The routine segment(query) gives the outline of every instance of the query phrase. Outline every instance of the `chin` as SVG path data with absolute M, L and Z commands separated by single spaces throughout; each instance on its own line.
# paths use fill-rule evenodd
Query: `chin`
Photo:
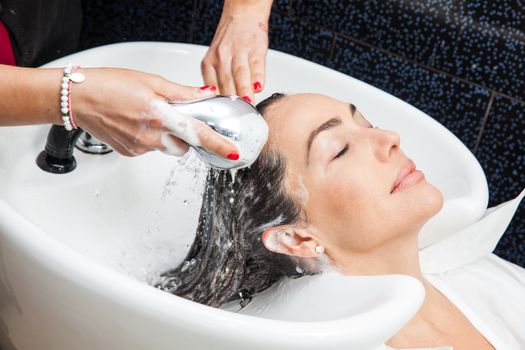
M 425 223 L 439 212 L 443 206 L 444 202 L 444 198 L 443 195 L 439 189 L 425 180 L 408 189 L 403 195 L 403 200 L 405 203 L 408 212 L 405 212 L 406 217 L 409 218 L 408 226 L 412 229 L 420 229 Z M 403 192 L 397 192 L 400 194 Z
M 426 213 L 427 220 L 425 222 L 438 213 L 442 209 L 444 202 L 444 197 L 441 191 L 436 187 L 430 183 L 425 180 L 424 183 L 421 183 L 422 191 L 421 197 L 422 203 L 422 207 Z

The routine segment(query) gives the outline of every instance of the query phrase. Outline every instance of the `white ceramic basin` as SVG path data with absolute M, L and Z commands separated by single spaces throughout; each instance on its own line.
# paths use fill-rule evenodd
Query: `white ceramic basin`
M 124 158 L 115 153 L 98 157 L 76 151 L 78 166 L 71 174 L 55 175 L 42 172 L 35 164 L 35 158 L 44 147 L 48 126 L 0 128 L 0 347 L 5 350 L 62 349 L 273 349 L 374 349 L 395 333 L 417 310 L 422 302 L 423 290 L 419 282 L 411 277 L 398 275 L 366 277 L 320 276 L 285 283 L 277 293 L 259 297 L 242 314 L 206 307 L 160 291 L 147 285 L 158 273 L 179 264 L 193 238 L 200 202 L 204 172 L 202 165 L 193 157 L 178 159 L 157 152 L 134 158 Z M 476 221 L 485 212 L 488 196 L 486 181 L 480 166 L 465 146 L 442 126 L 420 111 L 393 97 L 362 82 L 312 63 L 272 50 L 268 56 L 267 88 L 262 98 L 276 91 L 286 92 L 317 91 L 355 103 L 373 123 L 400 132 L 403 149 L 445 196 L 444 209 L 423 228 L 420 246 L 426 246 Z M 85 51 L 47 65 L 62 68 L 69 60 L 84 67 L 95 66 L 125 67 L 160 74 L 171 80 L 190 85 L 200 85 L 199 63 L 207 48 L 194 45 L 150 42 L 118 44 Z

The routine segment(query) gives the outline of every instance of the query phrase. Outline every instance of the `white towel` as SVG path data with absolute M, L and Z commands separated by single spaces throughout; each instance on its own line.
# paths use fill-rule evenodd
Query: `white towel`
M 525 194 L 525 188 L 516 198 L 489 209 L 486 212 L 480 220 L 457 233 L 441 241 L 420 250 L 420 261 L 422 273 L 441 273 L 464 265 L 474 261 L 492 252 L 508 226 L 518 207 Z

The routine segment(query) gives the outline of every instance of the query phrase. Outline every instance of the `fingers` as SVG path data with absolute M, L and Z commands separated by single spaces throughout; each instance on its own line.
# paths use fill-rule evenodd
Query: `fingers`
M 193 124 L 193 128 L 198 139 L 201 147 L 218 155 L 224 158 L 232 160 L 237 160 L 239 157 L 239 152 L 236 146 L 231 142 L 224 137 L 219 134 L 202 122 L 196 119 Z
M 201 64 L 201 70 L 205 84 L 210 85 L 217 84 L 222 95 L 237 95 L 242 97 L 249 102 L 253 104 L 255 93 L 260 93 L 264 89 L 265 79 L 265 58 L 263 53 L 253 57 L 246 55 L 237 54 L 231 59 L 225 59 L 214 64 L 209 63 L 208 59 L 204 59 Z
M 252 61 L 254 65 L 252 67 L 247 56 L 235 56 L 232 62 L 223 64 L 215 68 L 207 64 L 202 66 L 202 71 L 206 84 L 217 79 L 220 92 L 223 95 L 236 95 L 240 96 L 249 102 L 253 104 L 255 93 L 263 91 L 264 81 L 264 71 L 265 65 L 264 60 L 257 60 Z
M 205 56 L 201 62 L 201 71 L 205 85 L 213 85 L 217 86 L 220 94 L 223 95 L 235 95 L 235 87 L 234 82 L 231 78 L 231 56 L 225 52 L 225 50 L 221 48 L 221 53 L 218 48 L 211 46 L 208 50 Z
M 201 65 L 201 71 L 203 78 L 203 79 L 205 86 L 216 86 L 218 85 L 218 81 L 216 72 L 214 66 L 210 64 L 207 58 L 206 58 L 202 60 Z
M 161 119 L 164 129 L 164 133 L 173 135 L 188 144 L 201 147 L 222 157 L 234 160 L 238 159 L 239 155 L 237 147 L 230 141 L 216 132 L 200 120 L 179 113 L 167 103 L 165 101 L 157 100 L 152 103 L 152 108 L 151 113 Z M 163 145 L 166 149 L 170 146 L 180 146 L 180 144 L 173 144 L 173 140 L 167 139 L 163 135 L 161 141 L 168 143 Z
M 238 151 L 235 145 L 223 137 L 218 134 L 202 122 L 197 121 L 194 126 L 195 133 L 200 142 L 200 147 L 201 147 L 224 158 L 227 158 L 231 160 L 236 160 L 239 158 Z M 161 134 L 161 142 L 162 146 L 158 148 L 164 153 L 176 156 L 181 156 L 187 153 L 189 149 L 189 144 L 181 139 L 178 135 L 167 133 Z
M 217 94 L 216 87 L 213 85 L 204 86 L 200 88 L 198 87 L 190 87 L 174 83 L 163 78 L 160 78 L 157 84 L 155 91 L 158 95 L 169 101 L 184 101 L 199 100 L 213 97 Z
M 249 64 L 247 56 L 236 56 L 233 61 L 232 69 L 232 73 L 234 78 L 237 94 L 252 104 L 254 100 L 254 92 L 251 77 L 251 73 Z
M 232 63 L 231 59 L 224 60 L 220 62 L 220 65 L 215 67 L 218 80 L 219 90 L 222 95 L 236 95 L 235 83 L 232 74 Z
M 265 55 L 260 55 L 253 57 L 250 63 L 251 76 L 251 80 L 253 83 L 253 87 L 255 94 L 263 91 L 265 84 L 265 68 L 266 62 Z
M 217 84 L 221 95 L 238 95 L 253 103 L 255 93 L 261 92 L 264 88 L 265 84 L 265 76 L 266 56 L 268 44 L 266 33 L 261 37 L 260 33 L 256 32 L 255 39 L 253 35 L 227 37 L 228 40 L 224 42 L 219 41 L 215 38 L 201 63 L 201 72 L 206 85 Z
M 188 144 L 177 137 L 173 135 L 168 133 L 164 133 L 161 137 L 161 141 L 162 147 L 158 147 L 163 153 L 176 156 L 182 156 L 188 152 L 189 148 Z
M 116 137 L 111 137 L 106 141 L 105 141 L 110 147 L 120 154 L 127 157 L 134 157 L 142 154 L 146 152 L 147 151 L 143 148 L 141 146 L 139 150 L 136 144 L 134 147 L 126 146 L 125 142 L 121 141 Z

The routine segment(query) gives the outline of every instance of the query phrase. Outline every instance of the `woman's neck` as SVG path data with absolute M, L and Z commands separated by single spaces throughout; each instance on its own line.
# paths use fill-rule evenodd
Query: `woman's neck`
M 417 233 L 406 234 L 395 239 L 383 243 L 375 249 L 357 252 L 353 251 L 339 251 L 329 252 L 335 264 L 343 274 L 352 275 L 402 274 L 409 275 L 419 279 L 422 277 L 419 260 L 419 251 Z
M 397 239 L 383 244 L 375 250 L 363 252 L 341 252 L 334 257 L 335 264 L 344 275 L 372 275 L 395 274 L 402 274 L 411 276 L 419 280 L 425 288 L 425 299 L 421 307 L 413 319 L 427 320 L 431 320 L 431 315 L 435 315 L 435 309 L 441 297 L 441 293 L 423 276 L 420 266 L 419 255 L 418 231 L 403 236 L 403 238 L 397 237 Z

